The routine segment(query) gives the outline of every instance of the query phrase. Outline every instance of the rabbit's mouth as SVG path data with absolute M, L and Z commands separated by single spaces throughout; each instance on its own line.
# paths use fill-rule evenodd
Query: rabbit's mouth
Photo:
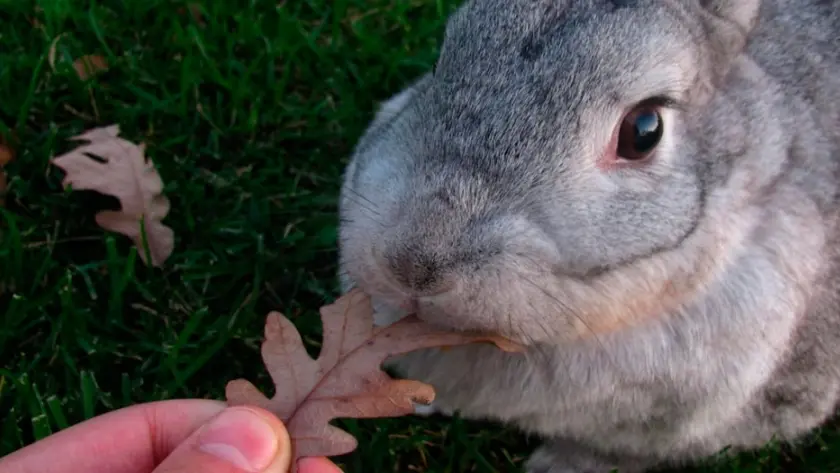
M 449 300 L 460 297 L 459 285 L 455 279 L 443 279 L 424 276 L 421 270 L 413 284 L 406 284 L 404 278 L 394 277 L 394 272 L 382 263 L 383 259 L 372 246 L 368 246 L 365 251 L 363 257 L 359 258 L 353 269 L 348 269 L 346 275 L 345 288 L 358 287 L 371 296 L 371 300 L 374 311 L 374 325 L 379 326 L 389 325 L 409 315 L 415 315 L 425 321 L 443 327 L 459 330 L 464 330 L 458 313 L 449 312 L 447 308 L 452 305 Z
M 384 266 L 371 245 L 352 246 L 354 253 L 344 253 L 342 281 L 345 291 L 355 286 L 371 296 L 375 326 L 390 325 L 409 315 L 415 315 L 426 322 L 448 330 L 477 332 L 503 337 L 519 344 L 530 345 L 550 339 L 562 338 L 571 331 L 562 314 L 558 313 L 556 301 L 537 288 L 541 285 L 531 281 L 542 279 L 536 273 L 550 270 L 535 262 L 525 263 L 500 255 L 481 265 L 456 265 L 446 268 L 446 273 L 431 284 L 406 284 L 404 272 L 402 279 L 392 277 L 393 271 Z M 541 319 L 552 320 L 548 324 Z
M 364 284 L 355 285 L 370 295 L 373 311 L 374 325 L 378 327 L 390 325 L 408 316 L 413 315 L 426 322 L 448 330 L 484 333 L 490 335 L 499 336 L 521 345 L 530 345 L 543 341 L 526 328 L 531 322 L 521 320 L 524 316 L 517 313 L 493 310 L 493 303 L 498 300 L 490 294 L 475 294 L 470 287 L 465 293 L 463 284 L 437 294 L 409 294 L 403 289 L 388 285 L 392 289 L 383 289 L 383 284 L 373 284 L 369 279 Z M 524 317 L 531 318 L 541 316 L 537 313 L 533 312 Z M 541 327 L 540 332 L 548 337 L 550 332 Z
M 461 327 L 453 326 L 452 322 L 457 320 L 457 314 L 448 314 L 441 308 L 446 307 L 445 303 L 438 302 L 435 300 L 444 297 L 444 293 L 432 295 L 413 295 L 400 291 L 392 291 L 387 293 L 375 292 L 371 293 L 371 302 L 374 313 L 374 325 L 378 327 L 390 325 L 410 315 L 414 315 L 425 321 L 445 328 L 460 329 Z

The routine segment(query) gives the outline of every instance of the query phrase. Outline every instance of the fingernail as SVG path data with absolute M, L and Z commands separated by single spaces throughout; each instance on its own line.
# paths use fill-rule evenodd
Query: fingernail
M 247 471 L 256 472 L 262 471 L 270 465 L 277 454 L 278 442 L 277 435 L 272 427 L 257 413 L 246 408 L 230 408 L 213 420 L 199 436 L 199 449 Z

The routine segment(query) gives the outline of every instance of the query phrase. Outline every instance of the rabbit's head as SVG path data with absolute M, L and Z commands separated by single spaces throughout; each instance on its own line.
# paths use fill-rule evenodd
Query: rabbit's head
M 559 340 L 607 332 L 669 313 L 708 287 L 742 243 L 748 217 L 743 194 L 757 191 L 762 184 L 761 167 L 740 173 L 739 160 L 774 149 L 759 119 L 765 94 L 773 94 L 772 87 L 754 87 L 750 65 L 742 53 L 758 13 L 760 0 L 625 1 L 475 0 L 465 4 L 450 18 L 436 69 L 387 104 L 359 144 L 346 174 L 341 201 L 340 251 L 344 284 L 362 287 L 386 307 L 415 311 L 421 318 L 458 329 L 490 330 L 522 341 Z M 765 156 L 764 166 L 774 166 L 774 158 Z M 722 92 L 739 89 L 737 98 Z

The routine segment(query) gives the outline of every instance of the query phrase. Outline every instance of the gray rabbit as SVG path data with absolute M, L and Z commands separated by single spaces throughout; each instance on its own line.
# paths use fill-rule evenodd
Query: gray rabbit
M 540 436 L 545 442 L 526 463 L 530 473 L 636 473 L 662 466 L 692 464 L 729 447 L 731 452 L 755 449 L 773 440 L 796 441 L 832 416 L 840 394 L 840 0 L 471 0 L 450 17 L 436 68 L 382 105 L 347 166 L 340 204 L 340 257 L 343 288 L 358 286 L 374 296 L 378 323 L 389 323 L 409 312 L 451 329 L 495 332 L 528 345 L 527 354 L 508 354 L 484 345 L 411 353 L 392 362 L 402 375 L 432 383 L 438 392 L 434 405 L 417 413 L 458 411 L 467 418 L 495 420 Z

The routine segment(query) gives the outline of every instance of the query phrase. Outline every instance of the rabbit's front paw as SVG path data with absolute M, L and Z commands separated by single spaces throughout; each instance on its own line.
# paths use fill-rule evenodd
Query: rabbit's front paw
M 632 460 L 623 461 L 616 458 L 606 458 L 580 446 L 573 442 L 561 441 L 552 441 L 537 449 L 531 456 L 525 466 L 526 473 L 643 473 L 646 469 L 638 461 Z

